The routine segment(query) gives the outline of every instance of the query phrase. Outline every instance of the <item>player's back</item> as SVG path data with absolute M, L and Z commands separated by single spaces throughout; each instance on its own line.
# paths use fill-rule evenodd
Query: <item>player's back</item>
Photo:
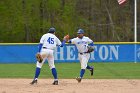
M 53 49 L 57 46 L 55 45 L 60 45 L 61 43 L 59 39 L 53 34 L 49 33 L 45 34 L 44 34 L 41 39 L 40 42 L 41 43 L 43 44 L 43 47 L 45 47 L 49 49 Z

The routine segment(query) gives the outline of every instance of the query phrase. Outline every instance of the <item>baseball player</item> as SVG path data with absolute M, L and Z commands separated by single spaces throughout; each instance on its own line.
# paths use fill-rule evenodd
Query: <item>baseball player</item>
M 33 84 L 32 85 L 38 82 L 37 81 L 37 80 L 40 74 L 41 68 L 45 61 L 48 60 L 48 63 L 50 68 L 52 72 L 52 74 L 54 78 L 53 86 L 54 85 L 58 85 L 58 80 L 57 73 L 54 63 L 54 57 L 53 52 L 54 54 L 54 49 L 55 49 L 57 45 L 61 47 L 63 47 L 63 45 L 64 45 L 66 41 L 64 39 L 62 43 L 60 41 L 55 35 L 55 30 L 56 32 L 55 27 L 54 29 L 53 27 L 49 29 L 48 33 L 45 34 L 41 37 L 39 46 L 39 50 L 37 54 L 37 56 L 36 54 L 38 60 L 36 64 L 36 68 L 35 75 L 33 81 L 29 84 Z
M 77 35 L 79 36 L 75 38 L 69 40 L 68 43 L 72 43 L 75 44 L 78 50 L 78 56 L 80 61 L 81 67 L 80 76 L 75 78 L 77 79 L 76 80 L 80 83 L 84 75 L 85 71 L 85 69 L 89 69 L 91 73 L 91 77 L 93 74 L 94 67 L 87 65 L 88 61 L 90 57 L 90 52 L 88 52 L 88 47 L 91 46 L 93 47 L 93 41 L 89 38 L 85 36 L 84 35 L 84 30 L 82 29 L 78 29 Z

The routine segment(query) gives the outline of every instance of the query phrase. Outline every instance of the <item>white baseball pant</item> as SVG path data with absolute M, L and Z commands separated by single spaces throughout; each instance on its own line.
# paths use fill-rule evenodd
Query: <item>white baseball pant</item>
M 45 49 L 43 47 L 40 53 L 43 59 L 42 63 L 39 63 L 37 60 L 36 66 L 39 68 L 41 68 L 45 61 L 48 60 L 48 62 L 50 69 L 55 68 L 54 61 L 54 56 L 53 52 L 54 54 L 54 50 L 49 49 Z

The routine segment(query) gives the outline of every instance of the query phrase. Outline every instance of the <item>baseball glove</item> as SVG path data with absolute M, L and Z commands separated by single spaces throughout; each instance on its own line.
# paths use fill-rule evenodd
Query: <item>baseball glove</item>
M 40 53 L 37 53 L 36 56 L 37 61 L 40 63 L 42 63 L 43 59 Z
M 63 41 L 64 39 L 67 43 L 69 39 L 69 35 L 65 35 L 67 36 L 64 36 Z
M 90 53 L 94 51 L 94 47 L 92 46 L 87 46 L 88 50 L 87 53 Z

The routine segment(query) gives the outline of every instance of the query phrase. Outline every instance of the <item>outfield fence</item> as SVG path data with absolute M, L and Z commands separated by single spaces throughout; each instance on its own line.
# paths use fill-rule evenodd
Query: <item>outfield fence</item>
M 140 41 L 139 43 L 125 42 L 95 42 L 95 48 L 94 52 L 91 53 L 91 56 L 89 62 L 140 62 Z M 0 43 L 0 63 L 35 63 L 36 61 L 35 54 L 37 53 L 38 49 L 38 44 L 36 43 Z M 54 53 L 55 57 L 55 62 L 79 62 L 78 57 L 78 53 L 76 48 L 75 45 L 70 44 L 66 44 L 66 46 L 62 47 L 58 47 L 56 48 Z

